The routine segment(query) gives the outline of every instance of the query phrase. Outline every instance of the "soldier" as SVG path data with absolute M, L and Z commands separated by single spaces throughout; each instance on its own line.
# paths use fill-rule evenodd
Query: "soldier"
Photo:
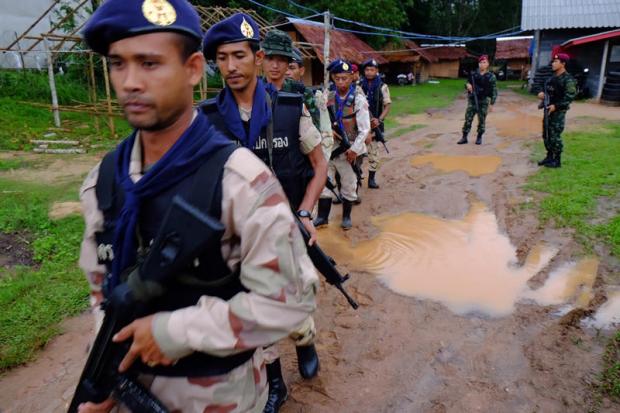
M 478 60 L 479 70 L 472 74 L 466 85 L 468 96 L 468 103 L 465 118 L 465 122 L 462 130 L 463 136 L 456 144 L 468 144 L 467 137 L 471 128 L 474 116 L 478 116 L 477 138 L 475 142 L 479 146 L 482 142 L 482 137 L 485 131 L 485 122 L 488 111 L 492 111 L 492 107 L 495 103 L 497 97 L 496 76 L 488 71 L 489 61 L 487 55 L 481 55 Z
M 362 90 L 353 83 L 352 69 L 350 64 L 340 59 L 331 63 L 329 67 L 335 86 L 335 90 L 330 91 L 328 107 L 333 117 L 334 139 L 339 142 L 337 146 L 332 153 L 328 172 L 330 181 L 335 182 L 336 173 L 340 174 L 341 194 L 343 209 L 341 226 L 345 231 L 352 227 L 351 213 L 353 204 L 357 197 L 357 177 L 353 169 L 353 164 L 358 156 L 363 155 L 366 151 L 365 141 L 370 131 L 368 104 Z M 318 215 L 315 221 L 315 227 L 327 225 L 332 202 L 332 193 L 326 187 L 320 197 L 318 208 Z
M 259 51 L 259 27 L 250 16 L 240 13 L 221 21 L 209 29 L 204 40 L 204 52 L 206 59 L 214 59 L 227 85 L 217 97 L 204 102 L 201 106 L 213 124 L 239 145 L 249 148 L 275 172 L 288 198 L 290 205 L 311 235 L 310 244 L 316 240 L 316 230 L 312 224 L 311 213 L 325 183 L 327 172 L 327 163 L 321 150 L 321 137 L 304 105 L 300 94 L 281 91 L 292 54 L 292 42 L 286 33 L 275 30 L 268 33 Z M 313 342 L 316 333 L 313 320 L 310 316 L 292 336 L 295 340 L 300 374 L 306 378 L 316 376 L 319 366 L 319 361 Z M 282 376 L 281 365 L 276 349 L 272 346 L 266 354 L 269 386 L 269 397 L 264 412 L 277 412 L 287 397 L 287 390 Z M 267 75 L 268 83 L 257 77 L 260 66 Z
M 576 81 L 566 70 L 565 66 L 569 60 L 569 56 L 563 53 L 559 53 L 554 56 L 551 64 L 554 74 L 545 84 L 546 90 L 539 93 L 538 98 L 544 101 L 545 97 L 545 93 L 548 94 L 549 103 L 545 117 L 549 119 L 543 119 L 543 139 L 547 154 L 545 158 L 537 163 L 539 165 L 551 168 L 557 168 L 561 167 L 561 155 L 563 148 L 563 144 L 561 134 L 564 130 L 566 113 L 576 95 Z
M 368 146 L 369 174 L 368 183 L 368 188 L 373 189 L 378 189 L 379 187 L 375 180 L 375 175 L 378 168 L 378 154 L 379 142 L 376 141 L 376 134 L 374 130 L 379 129 L 381 133 L 384 133 L 384 121 L 389 113 L 391 104 L 390 94 L 388 86 L 384 83 L 379 75 L 377 60 L 371 59 L 363 63 L 364 71 L 364 76 L 361 81 L 361 86 L 367 98 L 371 117 L 370 124 L 373 131 L 371 134 L 371 140 Z
M 84 29 L 85 42 L 95 51 L 107 57 L 110 63 L 110 79 L 124 113 L 134 132 L 87 175 L 80 192 L 86 224 L 79 262 L 90 282 L 95 307 L 119 284 L 148 250 L 174 197 L 181 196 L 203 212 L 222 222 L 225 230 L 219 241 L 221 248 L 206 250 L 183 269 L 183 276 L 166 284 L 162 295 L 151 308 L 151 315 L 136 319 L 113 338 L 117 342 L 132 340 L 131 347 L 119 367 L 120 371 L 132 370 L 169 411 L 195 413 L 208 411 L 261 412 L 266 404 L 268 391 L 262 347 L 285 337 L 305 322 L 315 307 L 315 296 L 318 280 L 282 188 L 274 175 L 250 150 L 235 147 L 226 136 L 214 129 L 204 114 L 193 108 L 193 91 L 203 75 L 204 59 L 200 51 L 202 36 L 199 15 L 186 0 L 146 0 L 138 2 L 107 0 L 94 13 Z M 109 412 L 117 403 L 113 398 L 99 404 L 82 403 L 78 412 Z

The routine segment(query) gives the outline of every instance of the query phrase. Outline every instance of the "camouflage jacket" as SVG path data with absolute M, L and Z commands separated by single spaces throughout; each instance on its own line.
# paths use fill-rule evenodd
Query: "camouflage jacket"
M 306 107 L 310 113 L 313 122 L 315 126 L 318 130 L 321 130 L 320 121 L 320 112 L 315 100 L 314 94 L 312 89 L 306 87 L 303 83 L 286 78 L 284 84 L 281 91 L 292 93 L 298 93 L 303 95 L 303 100 Z
M 567 71 L 558 76 L 554 75 L 547 81 L 546 91 L 550 96 L 550 104 L 555 105 L 557 111 L 565 111 L 569 109 L 570 105 L 577 93 L 577 89 L 576 80 Z

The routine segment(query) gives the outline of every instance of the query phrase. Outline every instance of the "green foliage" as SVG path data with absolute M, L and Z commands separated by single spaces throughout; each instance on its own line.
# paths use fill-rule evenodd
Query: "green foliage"
M 529 179 L 527 188 L 548 194 L 540 202 L 540 216 L 543 222 L 553 221 L 558 227 L 568 227 L 575 228 L 577 237 L 588 247 L 597 240 L 601 240 L 608 244 L 616 256 L 620 256 L 620 217 L 617 213 L 600 223 L 591 223 L 596 216 L 597 206 L 600 198 L 616 200 L 620 197 L 620 163 L 617 158 L 620 151 L 620 123 L 609 123 L 598 129 L 579 132 L 565 133 L 564 139 L 567 150 L 564 152 L 562 168 L 555 170 L 543 168 Z M 538 153 L 543 152 L 539 148 Z
M 604 369 L 600 377 L 599 384 L 599 390 L 602 394 L 618 401 L 620 401 L 620 329 L 608 342 L 605 353 L 603 357 Z
M 57 324 L 66 317 L 78 313 L 87 307 L 88 287 L 77 264 L 83 224 L 81 216 L 73 216 L 52 222 L 47 215 L 51 203 L 58 200 L 76 199 L 78 183 L 61 186 L 46 186 L 13 182 L 5 179 L 0 179 L 0 191 L 4 194 L 0 205 L 0 232 L 11 233 L 16 231 L 34 240 L 31 244 L 37 267 L 19 267 L 0 273 L 0 372 L 25 362 L 57 332 Z
M 43 103 L 51 103 L 51 94 L 49 85 L 47 72 L 43 72 L 32 70 L 0 70 L 0 98 L 10 98 L 14 101 L 27 101 Z M 57 75 L 55 78 L 59 104 L 63 105 L 78 102 L 89 102 L 87 82 L 77 82 L 75 71 L 71 71 L 63 75 Z

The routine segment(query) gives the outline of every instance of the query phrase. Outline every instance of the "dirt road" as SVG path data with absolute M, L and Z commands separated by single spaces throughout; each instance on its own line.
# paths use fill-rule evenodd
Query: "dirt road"
M 390 150 L 378 174 L 381 190 L 363 190 L 363 203 L 353 211 L 354 229 L 343 236 L 338 229 L 340 207 L 334 206 L 331 228 L 321 230 L 321 243 L 352 276 L 346 287 L 362 306 L 354 312 L 333 288 L 322 287 L 316 319 L 319 330 L 317 345 L 322 364 L 319 377 L 306 382 L 298 375 L 292 342 L 280 343 L 290 398 L 281 412 L 584 412 L 590 404 L 590 386 L 598 372 L 606 332 L 581 326 L 579 315 L 599 307 L 610 290 L 605 281 L 620 270 L 620 265 L 602 250 L 584 262 L 570 232 L 541 227 L 533 211 L 519 207 L 531 201 L 521 188 L 527 176 L 538 168 L 530 157 L 532 143 L 539 139 L 541 119 L 535 102 L 505 90 L 489 118 L 483 145 L 457 145 L 466 101 L 461 97 L 448 109 L 407 117 L 404 123 L 421 123 L 427 126 L 389 142 Z M 0 379 L 0 412 L 61 412 L 76 381 L 88 341 L 90 318 L 86 315 L 66 322 L 66 333 L 53 341 L 33 364 L 14 370 Z M 620 111 L 587 104 L 576 104 L 568 115 L 568 129 L 587 127 L 599 118 L 620 120 Z M 602 411 L 618 411 L 620 407 L 604 400 Z

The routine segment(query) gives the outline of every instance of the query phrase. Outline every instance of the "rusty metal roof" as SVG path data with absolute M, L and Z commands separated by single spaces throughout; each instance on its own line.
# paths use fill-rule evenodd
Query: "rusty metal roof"
M 521 26 L 523 30 L 531 30 L 577 28 L 620 27 L 620 0 L 522 0 L 522 15 Z
M 432 46 L 424 49 L 425 53 L 435 60 L 459 60 L 462 58 L 470 56 L 470 54 L 466 51 L 465 47 L 455 46 Z
M 507 40 L 501 41 L 499 39 L 496 43 L 496 50 L 495 59 L 525 59 L 529 58 L 529 49 L 532 39 L 516 39 L 512 40 Z
M 389 63 L 382 55 L 352 33 L 336 30 L 330 30 L 330 61 L 340 57 L 353 63 L 360 64 L 369 59 L 373 58 L 380 64 Z M 288 19 L 299 33 L 313 49 L 320 61 L 323 62 L 324 27 L 322 23 L 314 22 L 298 19 L 289 18 Z
M 416 62 L 422 59 L 432 63 L 438 59 L 426 53 L 425 48 L 420 47 L 418 44 L 411 40 L 405 40 L 400 44 L 393 42 L 388 43 L 382 50 L 380 53 L 390 62 L 396 62 L 407 63 Z

